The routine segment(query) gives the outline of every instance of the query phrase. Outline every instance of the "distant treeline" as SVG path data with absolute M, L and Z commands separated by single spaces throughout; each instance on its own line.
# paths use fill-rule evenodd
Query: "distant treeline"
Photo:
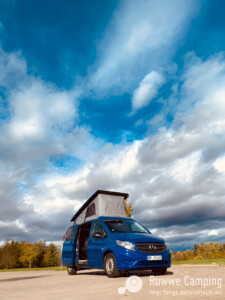
M 40 241 L 36 243 L 26 242 L 14 242 L 13 240 L 9 240 L 4 243 L 0 248 L 0 269 L 23 268 L 46 267 L 59 266 L 61 263 L 61 247 L 52 243 L 47 245 L 45 241 Z M 190 250 L 174 252 L 171 252 L 173 261 L 195 260 L 210 259 L 214 259 L 225 258 L 225 242 L 224 244 L 217 242 L 209 242 L 205 244 L 203 243 L 194 245 L 194 250 Z
M 40 241 L 36 243 L 27 242 L 21 241 L 23 242 L 14 242 L 13 240 L 9 240 L 4 243 L 0 248 L 0 269 L 22 268 L 43 267 L 59 266 L 61 262 L 61 251 L 60 247 L 52 243 L 47 246 L 45 241 Z
M 213 243 L 214 242 L 207 242 L 209 243 L 194 244 L 194 250 L 188 250 L 184 251 L 172 252 L 172 260 L 175 261 L 194 260 L 213 259 L 225 258 L 225 244 L 217 242 Z

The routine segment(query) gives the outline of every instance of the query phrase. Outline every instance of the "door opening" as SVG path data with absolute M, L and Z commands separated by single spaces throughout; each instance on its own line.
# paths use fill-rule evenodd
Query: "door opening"
M 78 243 L 78 265 L 87 264 L 87 243 L 90 232 L 91 225 L 91 221 L 80 226 L 79 230 Z

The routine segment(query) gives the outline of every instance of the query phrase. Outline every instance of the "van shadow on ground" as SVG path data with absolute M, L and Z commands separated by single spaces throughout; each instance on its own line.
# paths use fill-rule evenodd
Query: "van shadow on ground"
M 135 270 L 131 271 L 126 271 L 121 273 L 120 277 L 128 277 L 134 275 L 141 277 L 150 276 L 154 275 L 155 276 L 159 276 L 157 275 L 152 274 L 154 273 L 151 271 L 146 271 Z M 105 272 L 104 270 L 92 271 L 88 270 L 86 271 L 82 271 L 82 273 L 79 272 L 79 269 L 77 273 L 78 276 L 83 275 L 91 275 L 106 276 Z M 168 276 L 173 275 L 173 272 L 169 271 L 168 271 L 162 276 Z

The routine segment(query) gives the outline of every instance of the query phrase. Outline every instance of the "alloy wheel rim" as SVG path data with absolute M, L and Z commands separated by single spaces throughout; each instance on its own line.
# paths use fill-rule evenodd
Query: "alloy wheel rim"
M 106 269 L 107 267 L 107 272 L 111 274 L 113 272 L 114 268 L 114 262 L 113 258 L 111 258 L 107 260 Z

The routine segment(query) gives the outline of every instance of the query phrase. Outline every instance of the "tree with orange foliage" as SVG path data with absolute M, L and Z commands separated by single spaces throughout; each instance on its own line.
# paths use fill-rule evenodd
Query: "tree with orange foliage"
M 128 205 L 127 200 L 127 198 L 124 203 L 125 207 L 126 215 L 127 217 L 131 217 L 131 212 L 132 214 L 133 209 L 130 203 Z

